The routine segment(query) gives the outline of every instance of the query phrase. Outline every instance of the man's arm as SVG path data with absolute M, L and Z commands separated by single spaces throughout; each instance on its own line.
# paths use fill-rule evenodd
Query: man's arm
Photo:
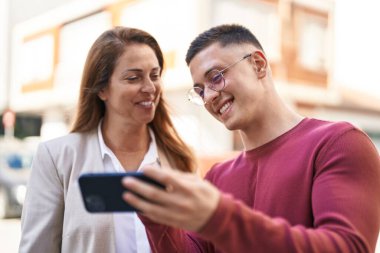
M 300 225 L 293 226 L 280 217 L 273 218 L 248 207 L 243 203 L 225 194 L 215 193 L 216 189 L 206 182 L 177 172 L 148 169 L 144 173 L 168 186 L 167 191 L 159 191 L 135 181 L 125 180 L 124 185 L 152 202 L 145 201 L 132 194 L 126 194 L 124 199 L 140 209 L 151 221 L 173 227 L 194 231 L 203 239 L 210 242 L 218 249 L 228 252 L 250 252 L 254 251 L 259 253 L 282 252 L 374 252 L 380 225 L 380 164 L 378 154 L 372 143 L 361 131 L 352 130 L 331 140 L 321 152 L 317 159 L 312 194 L 312 214 L 314 218 L 314 226 L 310 228 Z M 164 235 L 178 245 L 183 245 L 187 250 L 182 252 L 201 252 L 206 249 L 196 250 L 187 245 L 192 244 L 179 230 L 170 230 L 174 232 Z
M 145 201 L 132 194 L 125 194 L 124 199 L 142 211 L 139 216 L 145 226 L 149 241 L 153 252 L 184 252 L 215 252 L 214 248 L 212 244 L 203 240 L 195 233 L 189 232 L 198 230 L 208 219 L 218 204 L 220 193 L 214 186 L 193 174 L 186 173 L 182 173 L 178 171 L 157 169 L 153 168 L 146 168 L 143 173 L 155 179 L 167 187 L 165 191 L 159 189 L 148 184 L 140 183 L 134 180 L 130 180 L 126 178 L 123 182 L 125 186 L 131 190 L 135 187 L 140 188 L 132 191 L 137 193 L 139 191 L 150 195 L 151 201 Z M 166 202 L 166 207 L 161 207 L 157 200 Z M 171 211 L 165 212 L 169 204 Z M 177 222 L 182 223 L 182 226 L 177 225 Z M 197 190 L 192 187 L 198 185 Z M 164 223 L 160 222 L 163 220 L 167 221 Z
M 139 216 L 141 220 L 144 224 L 146 228 L 147 235 L 150 243 L 151 249 L 153 253 L 158 253 L 162 252 L 171 253 L 175 253 L 179 252 L 183 253 L 208 252 L 216 252 L 212 244 L 203 240 L 199 236 L 194 233 L 171 227 L 163 225 L 153 222 L 143 215 L 140 214 Z

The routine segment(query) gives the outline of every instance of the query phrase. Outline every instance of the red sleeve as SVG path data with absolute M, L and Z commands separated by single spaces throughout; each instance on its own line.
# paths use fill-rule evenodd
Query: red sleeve
M 376 149 L 365 134 L 357 130 L 351 130 L 341 135 L 331 139 L 317 156 L 312 191 L 312 214 L 314 218 L 314 226 L 310 228 L 300 225 L 292 226 L 284 219 L 270 217 L 258 211 L 253 210 L 240 201 L 233 199 L 229 194 L 223 194 L 216 211 L 198 235 L 160 225 L 142 220 L 147 227 L 147 231 L 153 252 L 213 252 L 217 249 L 223 252 L 276 253 L 298 252 L 331 253 L 341 252 L 364 253 L 374 252 L 380 225 L 380 160 Z
M 213 243 L 215 247 L 226 252 L 253 252 L 257 253 L 298 252 L 318 252 L 322 253 L 337 252 L 374 252 L 380 225 L 380 161 L 377 151 L 365 134 L 357 130 L 351 130 L 330 141 L 318 156 L 316 163 L 316 171 L 314 179 L 312 194 L 312 210 L 314 218 L 314 227 L 308 228 L 301 225 L 291 226 L 286 220 L 278 218 L 271 218 L 264 214 L 253 210 L 239 201 L 233 199 L 227 195 L 223 195 L 216 212 L 199 234 L 205 239 Z
M 180 252 L 183 253 L 210 252 L 215 252 L 214 247 L 210 244 L 198 237 L 196 234 L 178 229 L 173 228 L 155 223 L 151 221 L 147 218 L 141 215 L 138 216 L 144 224 L 146 228 L 148 239 L 153 253 L 176 253 Z

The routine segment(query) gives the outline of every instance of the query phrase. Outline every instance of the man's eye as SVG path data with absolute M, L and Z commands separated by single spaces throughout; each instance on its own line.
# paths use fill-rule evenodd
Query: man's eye
M 194 87 L 195 92 L 201 97 L 203 98 L 204 96 L 204 89 L 200 87 L 196 86 L 198 87 Z
M 202 98 L 204 98 L 204 90 L 203 89 L 199 92 L 199 96 Z
M 223 77 L 222 73 L 217 70 L 213 70 L 210 72 L 209 73 L 207 77 L 207 81 L 208 79 L 209 84 L 213 85 L 221 83 L 223 79 Z
M 216 73 L 216 74 L 212 76 L 211 81 L 212 84 L 217 84 L 221 82 L 222 81 L 222 77 L 223 78 L 221 73 Z

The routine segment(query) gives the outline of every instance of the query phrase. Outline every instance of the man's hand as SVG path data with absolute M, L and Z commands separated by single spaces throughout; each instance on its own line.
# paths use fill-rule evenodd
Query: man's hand
M 187 230 L 195 231 L 199 231 L 207 222 L 216 209 L 220 198 L 220 193 L 213 185 L 193 174 L 170 170 L 159 169 L 151 167 L 147 167 L 143 170 L 145 175 L 153 179 L 166 186 L 166 189 L 161 189 L 140 181 L 131 177 L 127 177 L 123 179 L 123 185 L 127 188 L 135 193 L 128 191 L 123 196 L 124 200 L 141 211 L 144 216 L 157 223 Z M 141 195 L 144 199 L 135 194 Z

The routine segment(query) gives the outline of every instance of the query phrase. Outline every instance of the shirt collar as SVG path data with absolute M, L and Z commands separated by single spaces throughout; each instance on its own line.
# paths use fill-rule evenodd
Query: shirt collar
M 155 136 L 153 130 L 150 128 L 148 128 L 151 141 L 147 152 L 145 155 L 143 160 L 140 166 L 141 167 L 145 165 L 157 163 L 160 164 L 160 160 L 158 155 L 158 151 Z M 106 145 L 103 138 L 102 134 L 101 127 L 103 120 L 104 119 L 101 119 L 98 124 L 98 137 L 102 159 L 104 159 L 106 155 L 110 156 L 114 153 Z

